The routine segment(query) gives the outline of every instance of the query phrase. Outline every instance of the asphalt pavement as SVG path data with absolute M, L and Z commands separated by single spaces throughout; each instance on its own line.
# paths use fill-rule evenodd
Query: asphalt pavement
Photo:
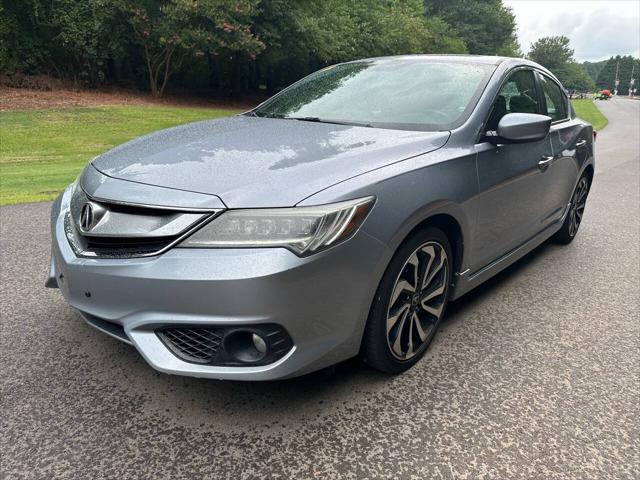
M 58 291 L 43 288 L 49 257 L 48 203 L 1 208 L 0 300 L 1 380 L 0 477 L 5 478 L 150 478 L 286 478 L 635 479 L 640 478 L 640 101 L 618 99 L 597 103 L 611 122 L 598 136 L 596 176 L 578 238 L 568 247 L 546 244 L 480 288 L 452 304 L 446 321 L 423 361 L 400 377 L 383 376 L 353 361 L 340 365 L 333 374 L 321 373 L 278 383 L 238 383 L 170 376 L 153 371 L 134 349 L 90 328 L 64 302 Z

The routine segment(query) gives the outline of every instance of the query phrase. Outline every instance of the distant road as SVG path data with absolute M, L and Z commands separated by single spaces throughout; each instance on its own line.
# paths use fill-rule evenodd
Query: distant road
M 0 470 L 2 478 L 232 478 L 309 478 L 640 479 L 640 267 L 640 101 L 618 99 L 598 103 L 610 123 L 598 136 L 596 176 L 579 237 L 568 247 L 546 244 L 475 292 L 454 303 L 438 337 L 421 363 L 401 377 L 386 377 L 351 362 L 338 368 L 334 375 L 317 374 L 286 382 L 250 384 L 175 377 L 154 372 L 132 348 L 91 329 L 64 303 L 58 291 L 43 288 L 49 257 L 48 203 L 1 208 L 0 290 L 2 382 L 0 442 Z

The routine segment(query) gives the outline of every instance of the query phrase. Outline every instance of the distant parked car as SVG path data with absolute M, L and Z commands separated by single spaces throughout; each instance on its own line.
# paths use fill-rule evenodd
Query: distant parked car
M 551 237 L 564 244 L 573 241 L 582 220 L 594 170 L 593 127 L 576 117 L 559 81 L 542 66 L 523 59 L 467 56 L 402 56 L 357 61 L 331 66 L 306 77 L 249 112 L 226 119 L 206 121 L 156 132 L 125 144 L 95 158 L 53 204 L 51 218 L 53 244 L 48 286 L 59 287 L 66 300 L 94 327 L 137 348 L 150 366 L 167 373 L 224 379 L 261 380 L 291 377 L 319 369 L 359 354 L 370 365 L 385 372 L 403 372 L 420 360 L 437 332 L 448 302 L 465 294 Z
M 601 100 L 608 100 L 612 95 L 610 91 L 611 90 L 605 89 L 600 91 L 599 91 L 595 98 Z

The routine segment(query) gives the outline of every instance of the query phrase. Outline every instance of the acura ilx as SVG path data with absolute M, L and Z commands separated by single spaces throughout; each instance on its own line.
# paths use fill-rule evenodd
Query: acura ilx
M 153 368 L 168 373 L 223 379 L 266 380 L 299 376 L 358 355 L 370 366 L 388 373 L 406 371 L 423 357 L 444 316 L 448 302 L 457 299 L 550 238 L 566 245 L 573 240 L 581 223 L 594 173 L 593 127 L 577 118 L 559 81 L 551 72 L 533 62 L 513 58 L 427 55 L 367 59 L 329 66 L 299 81 L 248 112 L 223 119 L 198 122 L 153 133 L 123 144 L 95 158 L 53 204 L 51 218 L 53 246 L 47 287 L 58 287 L 69 304 L 92 326 L 135 347 Z

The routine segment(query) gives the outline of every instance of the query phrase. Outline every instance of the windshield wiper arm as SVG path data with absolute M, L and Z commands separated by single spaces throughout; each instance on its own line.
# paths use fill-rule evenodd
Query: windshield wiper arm
M 309 116 L 307 117 L 284 117 L 282 118 L 303 121 L 322 123 L 326 123 L 343 125 L 358 126 L 372 128 L 371 124 L 361 122 L 343 121 L 337 120 L 323 119 L 316 117 Z

